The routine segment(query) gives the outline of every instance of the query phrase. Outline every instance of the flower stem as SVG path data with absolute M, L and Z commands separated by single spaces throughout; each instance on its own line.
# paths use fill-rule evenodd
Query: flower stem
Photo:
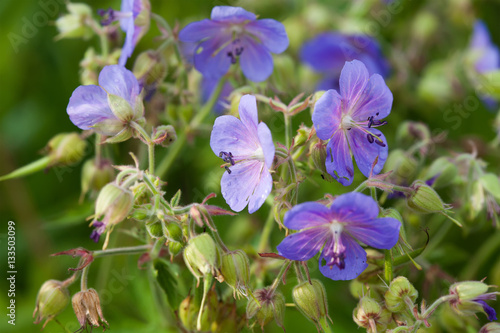
M 101 165 L 102 153 L 102 147 L 100 143 L 101 139 L 101 135 L 99 133 L 95 133 L 95 163 L 98 167 L 99 166 Z
M 87 287 L 88 273 L 90 267 L 90 263 L 89 265 L 85 266 L 82 271 L 81 280 L 81 291 L 84 291 L 88 289 Z
M 357 188 L 352 191 L 354 192 L 363 192 L 367 187 L 366 182 L 368 181 L 365 181 L 361 183 Z
M 384 278 L 386 283 L 389 284 L 393 279 L 393 270 L 392 253 L 391 249 L 387 249 L 389 250 L 385 250 L 384 269 Z
M 270 196 L 266 201 L 270 202 L 270 210 L 263 229 L 262 232 L 258 248 L 258 252 L 260 253 L 265 252 L 268 247 L 269 243 L 269 239 L 275 223 L 274 214 L 272 206 L 272 201 L 274 200 L 272 196 Z
M 333 331 L 327 321 L 326 316 L 324 316 L 320 318 L 319 324 L 321 328 L 324 333 L 333 333 Z
M 155 144 L 151 142 L 152 143 L 148 143 L 148 149 L 149 173 L 152 175 L 154 175 L 155 171 Z
M 177 139 L 170 148 L 168 153 L 163 159 L 160 163 L 157 169 L 157 174 L 161 177 L 165 175 L 173 163 L 177 156 L 180 152 L 187 140 L 187 135 L 190 130 L 194 129 L 201 124 L 208 115 L 213 108 L 218 99 L 219 96 L 226 79 L 223 76 L 219 81 L 209 100 L 205 104 L 197 115 L 192 119 L 190 124 L 186 128 L 186 130 L 178 135 Z
M 99 250 L 92 252 L 92 254 L 94 258 L 101 257 L 117 255 L 127 255 L 138 254 L 149 251 L 151 249 L 151 245 L 139 245 L 141 246 L 128 247 L 114 248 L 103 250 Z
M 443 296 L 438 299 L 420 316 L 422 319 L 416 321 L 413 327 L 412 333 L 416 333 L 423 322 L 425 318 L 425 320 L 435 311 L 437 307 L 443 303 L 447 302 L 458 297 L 455 295 L 445 295 L 447 296 Z
M 284 112 L 283 113 L 284 117 L 285 131 L 285 143 L 286 147 L 290 149 L 291 144 L 292 122 L 291 117 Z
M 290 265 L 293 262 L 290 260 L 286 259 L 283 264 L 281 268 L 272 285 L 271 286 L 270 290 L 271 290 L 274 292 L 279 285 L 281 281 L 283 276 L 288 269 Z

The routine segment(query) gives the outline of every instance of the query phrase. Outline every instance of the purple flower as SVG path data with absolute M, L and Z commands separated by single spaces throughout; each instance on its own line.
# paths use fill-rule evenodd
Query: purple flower
M 226 171 L 221 178 L 221 191 L 224 198 L 232 210 L 239 212 L 248 205 L 248 212 L 252 213 L 259 209 L 271 191 L 272 187 L 272 179 L 269 169 L 273 162 L 275 151 L 270 130 L 265 123 L 258 123 L 258 114 L 255 96 L 245 95 L 240 99 L 239 110 L 240 119 L 227 115 L 221 116 L 216 119 L 211 135 L 210 144 L 213 152 L 224 160 Z
M 118 64 L 122 66 L 125 66 L 127 60 L 132 54 L 137 43 L 149 29 L 150 23 L 150 14 L 151 8 L 149 0 L 122 0 L 121 11 L 116 11 L 110 8 L 107 10 L 99 10 L 98 14 L 104 17 L 102 24 L 107 25 L 118 20 L 121 28 L 126 34 L 125 42 L 120 56 Z
M 143 116 L 143 106 L 140 93 L 141 91 L 138 81 L 132 72 L 119 65 L 111 65 L 103 68 L 98 78 L 99 86 L 95 85 L 80 86 L 76 88 L 71 97 L 67 108 L 67 112 L 72 122 L 78 127 L 84 130 L 94 129 L 98 133 L 108 136 L 115 136 L 119 135 L 124 137 L 132 132 L 128 125 L 132 121 L 140 121 Z
M 374 168 L 373 173 L 378 174 L 382 169 L 388 154 L 388 149 L 385 137 L 380 131 L 374 128 L 386 124 L 382 119 L 389 115 L 392 105 L 393 97 L 391 92 L 380 75 L 376 74 L 369 76 L 367 69 L 362 62 L 355 60 L 351 62 L 346 62 L 340 76 L 340 94 L 334 90 L 327 90 L 315 104 L 312 120 L 318 137 L 323 140 L 330 140 L 327 145 L 326 169 L 329 174 L 345 186 L 352 184 L 354 172 L 352 158 L 353 154 L 360 172 L 368 178 L 373 163 L 378 156 L 378 161 Z
M 179 34 L 179 39 L 183 42 L 193 42 L 198 43 L 194 56 L 194 67 L 207 78 L 218 79 L 227 73 L 229 67 L 239 59 L 243 73 L 249 80 L 257 82 L 263 81 L 271 75 L 273 68 L 273 60 L 270 52 L 280 54 L 288 47 L 289 41 L 283 25 L 275 20 L 271 19 L 256 19 L 256 15 L 238 7 L 218 6 L 213 8 L 210 20 L 206 19 L 188 24 Z
M 347 280 L 354 279 L 366 269 L 366 252 L 356 241 L 356 239 L 372 247 L 382 249 L 390 249 L 397 243 L 401 224 L 398 220 L 390 217 L 378 218 L 379 208 L 377 204 L 371 197 L 358 193 L 353 192 L 337 196 L 330 208 L 316 202 L 305 202 L 294 207 L 285 214 L 284 224 L 287 228 L 301 231 L 288 236 L 276 247 L 280 255 L 292 260 L 306 261 L 310 259 L 323 248 L 319 261 L 319 267 L 322 274 L 333 280 Z
M 227 99 L 233 90 L 233 87 L 229 81 L 226 81 L 223 86 L 219 96 L 218 100 L 215 105 L 213 111 L 218 114 L 222 114 L 225 109 L 227 108 L 230 103 L 228 99 Z M 218 83 L 218 80 L 214 79 L 210 79 L 203 77 L 201 84 L 201 99 L 202 103 L 206 103 L 210 98 Z
M 363 35 L 347 35 L 339 33 L 327 32 L 319 35 L 305 43 L 302 47 L 300 53 L 301 60 L 307 64 L 315 71 L 323 74 L 323 78 L 318 85 L 317 89 L 322 90 L 333 89 L 338 90 L 340 73 L 346 61 L 359 60 L 364 63 L 367 68 L 370 75 L 376 73 L 381 75 L 386 78 L 389 73 L 389 65 L 386 59 L 384 58 L 378 43 L 374 38 Z
M 478 73 L 485 73 L 496 70 L 500 68 L 500 53 L 498 47 L 492 43 L 487 27 L 483 21 L 477 20 L 474 25 L 474 29 L 470 45 L 470 50 L 474 53 L 477 58 L 474 63 L 474 67 Z M 490 110 L 496 108 L 498 104 L 493 98 L 487 95 L 481 94 L 480 97 L 483 102 Z

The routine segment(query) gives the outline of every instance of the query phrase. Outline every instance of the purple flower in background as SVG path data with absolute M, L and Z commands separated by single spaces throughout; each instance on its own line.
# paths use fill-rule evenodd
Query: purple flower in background
M 228 107 L 230 103 L 228 99 L 227 99 L 233 90 L 233 86 L 231 85 L 229 81 L 226 81 L 223 86 L 221 91 L 217 102 L 214 107 L 213 111 L 218 114 L 221 114 Z M 203 77 L 201 84 L 201 99 L 202 103 L 206 103 L 210 98 L 218 83 L 218 79 L 210 79 Z
M 99 10 L 98 14 L 104 18 L 102 22 L 103 25 L 108 25 L 113 22 L 119 20 L 121 29 L 126 33 L 125 42 L 120 56 L 118 64 L 122 66 L 125 66 L 127 60 L 132 54 L 137 43 L 149 29 L 150 23 L 150 16 L 151 8 L 149 0 L 122 0 L 121 9 L 120 11 L 116 11 L 110 8 L 107 10 Z
M 327 32 L 319 35 L 305 43 L 302 47 L 300 53 L 301 60 L 307 64 L 315 71 L 323 74 L 323 78 L 318 85 L 317 89 L 322 90 L 333 89 L 338 90 L 340 73 L 346 61 L 359 60 L 364 63 L 367 68 L 370 75 L 376 73 L 381 75 L 386 78 L 389 73 L 389 65 L 382 53 L 379 44 L 374 38 L 363 35 L 347 35 L 339 33 Z
M 475 70 L 479 73 L 485 73 L 496 70 L 500 68 L 500 53 L 498 47 L 492 43 L 487 27 L 483 21 L 477 20 L 474 25 L 474 29 L 470 45 L 470 49 L 477 57 L 474 63 Z M 480 98 L 489 109 L 495 109 L 498 104 L 492 97 L 483 94 Z
M 373 174 L 378 174 L 382 169 L 388 155 L 388 149 L 385 137 L 379 130 L 374 128 L 388 123 L 381 120 L 388 116 L 391 110 L 393 99 L 391 92 L 380 75 L 376 74 L 370 76 L 364 64 L 357 60 L 346 62 L 340 76 L 340 94 L 334 90 L 327 90 L 315 104 L 312 120 L 318 136 L 321 140 L 330 140 L 327 145 L 326 169 L 329 174 L 345 186 L 350 185 L 353 180 L 354 171 L 352 159 L 353 155 L 360 170 L 365 176 L 369 176 L 373 162 L 378 156 L 378 161 L 373 170 Z
M 294 207 L 285 214 L 284 224 L 287 228 L 301 231 L 288 236 L 276 247 L 280 255 L 292 260 L 306 261 L 310 259 L 323 248 L 319 261 L 319 267 L 322 274 L 327 277 L 334 280 L 350 280 L 355 278 L 365 270 L 368 265 L 366 261 L 366 252 L 356 241 L 356 239 L 372 247 L 380 249 L 390 249 L 397 243 L 401 224 L 398 220 L 390 217 L 378 218 L 379 208 L 377 204 L 371 197 L 358 193 L 353 192 L 337 196 L 330 208 L 316 202 L 305 202 Z
M 252 213 L 259 209 L 271 191 L 272 187 L 272 179 L 269 169 L 274 161 L 275 149 L 270 131 L 265 123 L 258 123 L 258 115 L 256 97 L 249 95 L 245 95 L 240 99 L 239 110 L 240 119 L 229 115 L 220 116 L 216 120 L 211 134 L 210 143 L 213 152 L 224 160 L 226 171 L 221 178 L 221 191 L 224 198 L 232 210 L 239 212 L 248 205 L 248 212 Z
M 218 6 L 213 8 L 210 20 L 206 19 L 188 24 L 179 34 L 179 39 L 183 42 L 191 42 L 198 43 L 194 55 L 194 67 L 209 79 L 218 79 L 227 73 L 230 66 L 239 60 L 244 75 L 251 81 L 259 82 L 268 78 L 273 70 L 273 60 L 270 52 L 280 54 L 288 47 L 289 41 L 283 24 L 273 19 L 257 19 L 256 15 L 238 7 Z
M 84 130 L 88 130 L 93 129 L 100 134 L 108 136 L 115 136 L 119 135 L 123 137 L 132 130 L 127 125 L 132 121 L 139 121 L 143 116 L 143 106 L 141 96 L 141 90 L 138 81 L 132 72 L 119 65 L 111 65 L 103 68 L 98 78 L 99 86 L 95 85 L 80 86 L 76 88 L 71 97 L 67 108 L 67 112 L 72 122 L 78 127 Z

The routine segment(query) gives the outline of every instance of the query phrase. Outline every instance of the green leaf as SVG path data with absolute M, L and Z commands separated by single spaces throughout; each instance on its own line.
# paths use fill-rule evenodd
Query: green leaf
M 178 290 L 177 281 L 175 277 L 170 270 L 169 265 L 165 262 L 157 259 L 154 263 L 154 267 L 157 273 L 157 280 L 159 284 L 164 291 L 167 297 L 167 300 L 170 306 L 175 310 L 178 308 L 179 304 L 178 300 L 179 298 Z
M 174 207 L 178 206 L 180 199 L 181 195 L 181 191 L 180 188 L 172 198 L 170 203 L 172 207 Z
M 487 173 L 482 176 L 479 179 L 481 183 L 486 190 L 488 192 L 492 195 L 498 200 L 500 200 L 500 181 L 498 177 L 495 174 L 491 173 Z

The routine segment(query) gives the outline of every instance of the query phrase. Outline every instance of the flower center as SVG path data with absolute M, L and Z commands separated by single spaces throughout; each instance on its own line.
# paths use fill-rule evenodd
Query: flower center
M 98 15 L 102 17 L 101 23 L 104 27 L 110 24 L 115 21 L 133 16 L 132 12 L 122 12 L 114 10 L 110 8 L 106 10 L 100 9 L 98 11 Z
M 341 122 L 341 127 L 344 131 L 349 130 L 354 127 L 355 127 L 364 132 L 369 143 L 374 143 L 384 148 L 386 145 L 381 138 L 380 139 L 381 134 L 376 134 L 372 133 L 369 129 L 373 127 L 378 127 L 387 124 L 387 121 L 378 120 L 374 119 L 380 115 L 378 111 L 376 114 L 368 117 L 366 121 L 357 122 L 349 115 L 343 115 Z
M 239 38 L 232 40 L 231 45 L 230 43 L 231 47 L 230 51 L 227 52 L 227 55 L 230 59 L 232 64 L 234 64 L 238 61 L 237 60 L 244 50 L 244 47 L 242 46 Z
M 333 220 L 329 228 L 332 234 L 333 240 L 333 245 L 330 247 L 325 247 L 323 250 L 323 257 L 330 258 L 326 264 L 332 269 L 335 264 L 341 270 L 345 268 L 345 251 L 346 247 L 342 243 L 341 235 L 343 230 L 343 225 L 335 220 Z

